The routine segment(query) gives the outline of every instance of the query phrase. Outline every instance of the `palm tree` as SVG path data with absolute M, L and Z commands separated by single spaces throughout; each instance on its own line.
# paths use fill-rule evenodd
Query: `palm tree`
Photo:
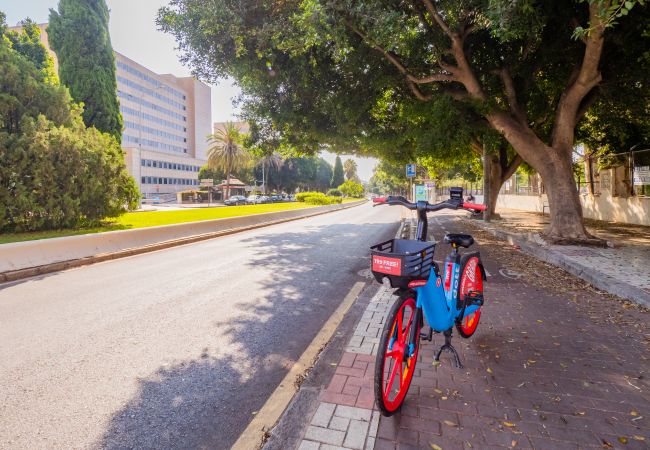
M 275 168 L 277 171 L 281 168 L 284 162 L 280 154 L 276 152 L 274 152 L 261 158 L 258 163 L 262 169 L 262 176 L 263 190 L 266 195 L 265 171 L 265 168 Z
M 246 150 L 240 145 L 240 130 L 233 122 L 226 122 L 223 129 L 218 129 L 212 134 L 207 137 L 210 147 L 207 152 L 208 160 L 208 167 L 214 170 L 221 170 L 225 171 L 227 179 L 224 200 L 230 198 L 230 187 L 231 171 L 237 170 L 245 167 L 251 157 Z
M 344 163 L 344 172 L 346 179 L 354 181 L 357 177 L 357 164 L 354 160 L 350 159 L 347 159 Z

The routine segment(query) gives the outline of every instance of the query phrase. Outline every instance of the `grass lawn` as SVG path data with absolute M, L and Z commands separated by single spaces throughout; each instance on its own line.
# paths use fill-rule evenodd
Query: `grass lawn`
M 187 209 L 166 211 L 131 212 L 105 222 L 101 226 L 88 228 L 59 230 L 38 232 L 12 233 L 0 234 L 0 244 L 67 236 L 156 226 L 190 222 L 280 211 L 306 208 L 312 206 L 299 202 L 282 203 L 224 207 Z M 358 199 L 344 199 L 344 203 L 348 201 L 354 201 Z

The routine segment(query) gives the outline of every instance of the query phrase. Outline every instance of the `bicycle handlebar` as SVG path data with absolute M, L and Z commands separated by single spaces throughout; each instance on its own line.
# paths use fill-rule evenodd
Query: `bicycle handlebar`
M 458 209 L 459 207 L 468 210 L 483 211 L 487 208 L 486 205 L 477 204 L 473 203 L 458 201 L 454 199 L 449 199 L 449 200 L 436 204 L 431 205 L 427 203 L 426 210 L 428 212 L 438 211 L 442 209 Z M 390 196 L 388 197 L 380 197 L 372 199 L 375 204 L 372 206 L 378 206 L 383 204 L 394 205 L 400 205 L 412 210 L 417 210 L 417 203 L 408 202 L 403 196 Z

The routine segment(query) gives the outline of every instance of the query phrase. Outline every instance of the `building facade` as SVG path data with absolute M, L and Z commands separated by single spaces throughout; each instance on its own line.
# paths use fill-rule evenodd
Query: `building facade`
M 191 77 L 177 77 L 170 74 L 157 74 L 118 52 L 115 52 L 117 92 L 124 123 L 122 146 L 125 151 L 125 160 L 128 172 L 133 176 L 141 192 L 147 197 L 186 190 L 198 186 L 198 174 L 200 167 L 206 163 L 208 145 L 206 137 L 212 132 L 213 126 L 211 115 L 211 94 L 209 86 Z M 41 31 L 41 41 L 53 57 L 57 68 L 59 63 L 48 42 L 47 24 L 38 24 Z M 12 27 L 17 31 L 21 27 Z
M 122 145 L 126 153 L 125 158 L 129 172 L 136 180 L 142 193 L 149 196 L 186 190 L 198 185 L 198 174 L 200 167 L 206 163 L 208 143 L 206 137 L 212 132 L 210 87 L 191 77 L 180 78 L 169 74 L 157 74 L 115 51 L 118 95 L 124 126 Z

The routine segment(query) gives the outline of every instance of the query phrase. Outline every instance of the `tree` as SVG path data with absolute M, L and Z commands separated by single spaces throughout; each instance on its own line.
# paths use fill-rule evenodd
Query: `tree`
M 343 164 L 343 168 L 346 180 L 352 180 L 356 182 L 358 181 L 357 168 L 357 164 L 354 160 L 350 159 L 347 159 Z
M 40 40 L 41 31 L 37 24 L 30 19 L 24 19 L 19 24 L 21 31 L 8 31 L 5 34 L 11 44 L 12 49 L 24 56 L 34 64 L 38 70 L 42 71 L 44 75 L 44 81 L 50 84 L 56 85 L 60 83 L 54 67 L 54 61 Z
M 266 194 L 268 190 L 267 187 L 271 169 L 277 172 L 281 168 L 284 163 L 282 156 L 276 152 L 268 154 L 259 159 L 258 164 L 262 168 L 263 191 Z M 268 170 L 268 173 L 265 177 L 265 170 Z
M 331 165 L 327 161 L 322 158 L 318 158 L 317 163 L 317 171 L 315 183 L 316 189 L 321 192 L 325 192 L 329 189 L 330 185 L 333 175 L 333 170 Z
M 347 180 L 339 186 L 337 188 L 342 194 L 348 197 L 354 197 L 358 198 L 363 196 L 363 186 L 359 183 L 357 183 L 351 180 Z
M 104 0 L 59 0 L 58 11 L 51 9 L 50 13 L 48 31 L 50 47 L 56 52 L 59 63 L 59 76 L 62 83 L 67 86 L 74 100 L 84 104 L 83 120 L 88 127 L 93 126 L 99 130 L 111 134 L 121 143 L 123 122 L 118 103 L 117 92 L 115 61 L 109 33 L 109 10 Z
M 226 122 L 223 128 L 217 129 L 215 133 L 208 136 L 210 147 L 207 152 L 208 160 L 208 167 L 214 170 L 223 170 L 226 174 L 226 188 L 224 200 L 230 199 L 230 186 L 231 172 L 242 168 L 246 166 L 250 160 L 250 156 L 240 143 L 241 138 L 240 131 L 233 122 Z
M 333 186 L 339 186 L 345 181 L 344 176 L 343 166 L 340 158 L 337 154 L 333 171 L 332 179 L 330 185 Z
M 601 58 L 604 50 L 615 51 L 634 38 L 642 39 L 648 14 L 646 9 L 634 8 L 640 1 L 623 2 L 604 0 L 581 1 L 550 0 L 546 2 L 420 0 L 413 2 L 392 2 L 336 0 L 329 2 L 270 2 L 239 7 L 236 11 L 225 4 L 208 6 L 187 0 L 177 0 L 160 12 L 159 23 L 166 30 L 174 33 L 185 56 L 198 74 L 211 78 L 227 74 L 235 77 L 251 100 L 248 112 L 272 119 L 284 133 L 290 122 L 295 129 L 287 131 L 286 142 L 294 140 L 313 146 L 327 142 L 333 148 L 355 135 L 361 143 L 367 139 L 363 125 L 358 132 L 348 130 L 361 124 L 359 118 L 378 105 L 392 112 L 394 96 L 428 104 L 445 95 L 470 108 L 492 129 L 501 134 L 516 153 L 543 177 L 550 202 L 551 222 L 545 234 L 557 242 L 582 241 L 589 237 L 582 223 L 582 209 L 573 177 L 572 151 L 577 125 L 598 95 L 598 88 L 611 62 Z
M 138 193 L 133 179 L 126 171 L 123 152 L 118 142 L 112 137 L 93 128 L 86 128 L 81 117 L 82 109 L 73 103 L 66 88 L 51 82 L 46 71 L 36 65 L 32 58 L 14 49 L 12 39 L 0 34 L 0 79 L 3 83 L 0 98 L 0 231 L 29 231 L 70 227 L 93 224 L 106 217 L 113 217 L 137 205 Z M 0 31 L 6 30 L 0 14 Z

